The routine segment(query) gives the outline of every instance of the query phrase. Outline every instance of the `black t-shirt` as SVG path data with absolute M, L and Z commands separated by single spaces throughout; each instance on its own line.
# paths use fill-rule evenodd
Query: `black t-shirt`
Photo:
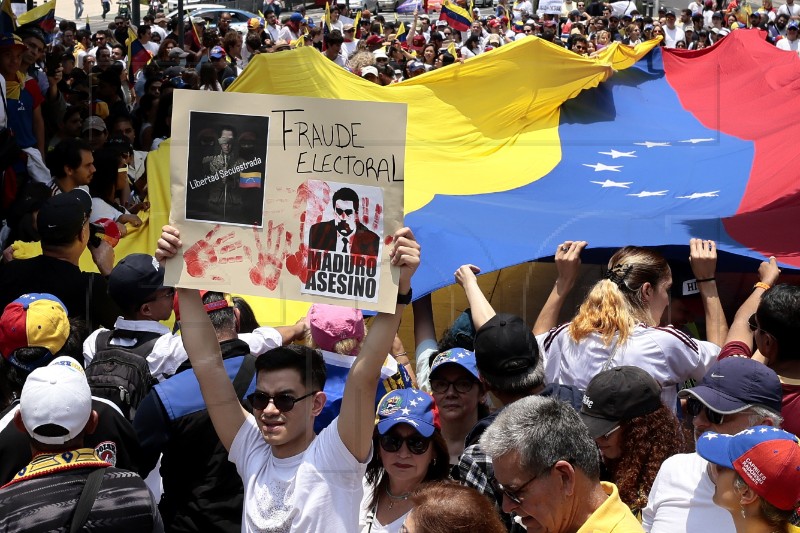
M 78 266 L 63 260 L 43 255 L 29 259 L 14 260 L 0 266 L 0 309 L 4 309 L 8 304 L 23 294 L 30 293 L 50 293 L 59 298 L 65 305 L 69 316 L 85 320 L 89 332 L 101 326 L 113 329 L 116 318 L 122 314 L 107 294 L 107 282 L 101 274 L 82 272 Z M 89 307 L 87 314 L 87 300 Z

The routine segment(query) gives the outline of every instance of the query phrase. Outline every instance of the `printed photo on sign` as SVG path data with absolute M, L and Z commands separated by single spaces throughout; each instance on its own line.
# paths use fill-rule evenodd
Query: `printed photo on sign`
M 269 122 L 269 117 L 191 111 L 189 122 L 188 172 L 186 188 L 186 220 L 261 227 L 263 223 L 263 213 Z
M 308 189 L 306 210 L 304 214 L 305 228 L 304 241 L 308 248 L 308 275 L 300 293 L 366 301 L 377 301 L 378 295 L 380 258 L 383 236 L 383 191 L 378 187 L 309 180 L 305 185 Z

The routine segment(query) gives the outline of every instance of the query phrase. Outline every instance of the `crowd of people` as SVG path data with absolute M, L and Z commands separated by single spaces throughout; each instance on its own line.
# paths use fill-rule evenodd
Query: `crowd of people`
M 479 267 L 465 263 L 453 274 L 470 306 L 438 336 L 430 295 L 412 298 L 412 276 L 425 256 L 411 229 L 403 228 L 392 237 L 390 258 L 399 273 L 397 308 L 369 319 L 352 309 L 315 303 L 298 323 L 277 327 L 260 326 L 246 299 L 221 292 L 177 289 L 164 284 L 164 263 L 183 253 L 179 230 L 165 225 L 156 251 L 115 258 L 113 245 L 143 223 L 139 215 L 148 209 L 147 156 L 170 136 L 173 89 L 224 90 L 256 56 L 309 45 L 342 68 L 385 86 L 535 35 L 584 55 L 619 41 L 630 46 L 659 35 L 665 47 L 700 49 L 734 31 L 760 27 L 777 47 L 796 51 L 800 8 L 789 2 L 776 11 L 768 0 L 755 13 L 745 4 L 692 3 L 679 17 L 667 10 L 653 18 L 598 2 L 565 1 L 561 15 L 535 15 L 529 1 L 500 1 L 495 16 L 475 19 L 468 31 L 458 32 L 447 21 L 416 12 L 407 32 L 386 17 L 333 6 L 329 21 L 312 21 L 302 9 L 282 16 L 270 7 L 239 36 L 224 13 L 213 29 L 201 18 L 189 19 L 191 35 L 180 48 L 175 22 L 155 12 L 133 30 L 124 16 L 94 34 L 65 20 L 51 36 L 34 25 L 0 36 L 2 214 L 0 292 L 0 531 L 89 531 L 516 532 L 795 532 L 800 486 L 800 288 L 783 283 L 774 258 L 759 265 L 758 281 L 730 321 L 721 305 L 716 278 L 717 255 L 714 241 L 692 239 L 687 250 L 703 316 L 700 329 L 668 325 L 673 270 L 655 250 L 628 245 L 617 251 L 568 323 L 558 323 L 578 279 L 585 241 L 564 241 L 555 252 L 557 279 L 534 324 L 494 310 L 478 284 Z M 247 151 L 254 139 L 225 127 L 199 137 L 209 169 Z M 413 307 L 414 349 L 406 350 L 397 332 L 406 306 Z M 15 241 L 39 241 L 42 255 L 16 259 L 7 247 Z M 127 60 L 131 33 L 153 60 Z M 99 273 L 81 271 L 80 257 L 89 251 Z

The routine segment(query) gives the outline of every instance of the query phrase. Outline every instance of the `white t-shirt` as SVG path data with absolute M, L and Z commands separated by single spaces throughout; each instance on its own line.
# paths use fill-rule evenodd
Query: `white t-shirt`
M 786 51 L 792 51 L 796 53 L 800 54 L 800 39 L 795 39 L 794 41 L 790 41 L 787 37 L 779 40 L 776 44 L 776 48 Z
M 706 471 L 707 461 L 695 453 L 675 455 L 664 461 L 655 479 L 648 498 L 648 504 L 643 510 L 642 525 L 645 531 L 652 533 L 696 533 L 700 532 L 727 533 L 735 533 L 736 529 L 731 515 L 728 511 L 715 505 L 712 500 L 715 488 Z
M 102 218 L 108 219 L 116 221 L 121 215 L 128 213 L 127 210 L 124 212 L 120 211 L 101 198 L 93 197 L 92 200 L 92 209 L 90 219 L 91 222 L 95 222 Z
M 800 5 L 796 4 L 789 5 L 785 4 L 779 7 L 777 13 L 778 15 L 783 14 L 788 16 L 791 18 L 800 16 Z
M 568 323 L 536 337 L 543 359 L 546 383 L 569 385 L 585 390 L 590 380 L 604 369 L 624 365 L 636 366 L 648 372 L 660 385 L 662 402 L 675 412 L 677 408 L 677 385 L 690 378 L 700 380 L 719 354 L 721 348 L 711 342 L 694 340 L 681 331 L 670 326 L 662 328 L 650 327 L 640 324 L 633 329 L 624 344 L 617 347 L 615 339 L 609 347 L 604 345 L 599 334 L 592 333 L 577 344 L 569 334 Z M 609 360 L 613 350 L 613 360 Z
M 366 463 L 360 463 L 349 451 L 341 440 L 338 430 L 338 417 L 318 435 L 304 452 L 293 457 L 280 459 L 273 456 L 270 445 L 265 442 L 253 416 L 249 414 L 233 441 L 229 455 L 244 483 L 244 504 L 242 524 L 242 532 L 335 533 L 357 531 L 362 493 L 362 479 L 366 470 Z
M 668 48 L 675 48 L 677 41 L 684 40 L 685 42 L 685 34 L 683 30 L 677 26 L 670 30 L 666 25 L 662 25 L 662 29 L 664 33 L 665 47 Z
M 383 525 L 371 514 L 375 511 L 368 507 L 373 495 L 372 490 L 364 480 L 364 496 L 361 503 L 361 508 L 359 518 L 359 529 L 360 533 L 399 533 L 410 511 L 409 511 L 387 525 Z M 368 522 L 371 518 L 371 524 Z

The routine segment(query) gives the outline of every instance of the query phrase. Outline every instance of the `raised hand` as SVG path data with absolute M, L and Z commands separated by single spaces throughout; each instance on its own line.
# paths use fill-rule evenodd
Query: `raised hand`
M 760 282 L 765 283 L 771 287 L 775 285 L 781 272 L 777 265 L 776 257 L 771 256 L 768 261 L 762 262 L 759 267 L 758 272 Z
M 458 284 L 463 287 L 467 284 L 477 281 L 476 275 L 480 273 L 480 268 L 474 265 L 466 264 L 459 267 L 457 271 L 454 273 L 455 279 Z
M 575 282 L 579 273 L 581 262 L 580 254 L 587 245 L 587 241 L 566 241 L 557 248 L 555 256 L 555 262 L 558 274 L 557 282 L 560 288 L 571 289 Z
M 204 239 L 199 240 L 186 251 L 183 256 L 188 274 L 193 277 L 205 277 L 208 273 L 214 281 L 226 281 L 224 274 L 218 269 L 219 265 L 243 261 L 243 255 L 235 253 L 242 247 L 242 242 L 234 239 L 234 232 L 232 231 L 220 237 L 214 238 L 219 231 L 221 227 L 218 223 L 211 231 L 206 234 Z
M 253 266 L 250 270 L 249 277 L 253 285 L 262 286 L 271 291 L 276 290 L 284 265 L 283 261 L 287 254 L 286 250 L 291 238 L 291 234 L 285 233 L 283 224 L 274 226 L 272 221 L 268 221 L 266 245 L 262 241 L 260 232 L 257 228 L 253 228 L 255 242 L 258 254 L 255 262 L 253 258 L 253 253 L 249 247 L 245 246 L 244 250 L 246 255 Z
M 690 239 L 690 262 L 693 273 L 698 281 L 711 279 L 715 276 L 717 257 L 716 243 L 712 240 Z

